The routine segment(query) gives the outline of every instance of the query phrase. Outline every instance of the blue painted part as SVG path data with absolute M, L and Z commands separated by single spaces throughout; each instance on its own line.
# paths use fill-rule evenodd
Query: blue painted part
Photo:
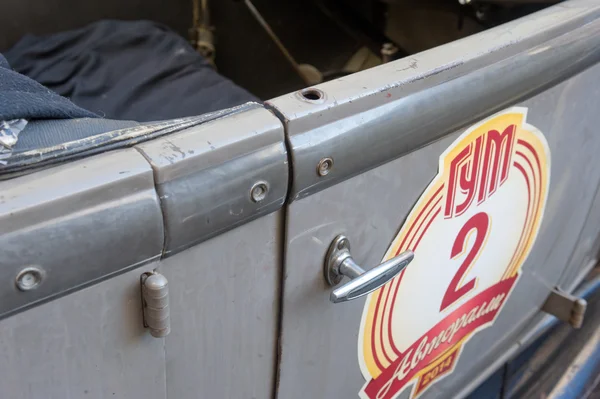
M 504 380 L 505 367 L 502 367 L 493 374 L 465 399 L 501 399 L 502 392 L 502 388 Z
M 514 389 L 519 380 L 519 376 L 528 366 L 528 362 L 536 352 L 554 332 L 556 327 L 562 322 L 553 317 L 546 317 L 538 327 L 539 331 L 535 338 L 521 353 L 498 370 L 465 399 L 479 399 L 524 398 Z M 590 387 L 596 377 L 600 375 L 600 337 L 596 338 L 592 335 L 590 339 L 596 339 L 595 345 L 588 356 L 574 373 L 571 381 L 559 391 L 555 386 L 555 390 L 551 396 L 552 399 L 580 399 Z M 584 283 L 574 294 L 589 301 L 600 290 L 600 277 Z M 550 364 L 556 360 L 557 352 L 552 352 L 546 361 Z M 543 365 L 538 365 L 539 372 L 543 372 Z M 563 368 L 575 365 L 567 364 L 558 367 Z M 559 351 L 569 349 L 562 347 Z M 591 318 L 587 323 L 594 322 Z
M 528 363 L 538 350 L 544 343 L 548 337 L 553 332 L 547 331 L 541 336 L 529 345 L 528 347 L 521 351 L 518 356 L 506 364 L 506 370 L 504 384 L 504 388 L 505 396 L 511 398 L 516 391 L 516 387 L 519 383 L 520 377 L 527 370 Z M 555 318 L 546 318 L 550 321 L 555 321 Z
M 598 369 L 600 366 L 600 339 L 596 333 L 592 338 L 596 342 L 592 342 L 594 346 L 593 350 L 589 351 L 588 357 L 580 364 L 572 364 L 571 368 L 574 372 L 569 383 L 561 387 L 555 391 L 555 395 L 553 395 L 553 399 L 577 399 L 582 397 L 593 381 L 598 375 Z
M 577 295 L 586 299 L 589 299 L 593 294 L 597 292 L 600 287 L 600 278 L 596 278 L 586 283 L 577 291 Z

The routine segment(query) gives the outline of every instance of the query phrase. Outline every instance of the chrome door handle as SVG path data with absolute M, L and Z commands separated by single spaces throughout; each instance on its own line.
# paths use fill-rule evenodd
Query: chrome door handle
M 348 238 L 343 235 L 339 235 L 334 240 L 330 246 L 326 258 L 324 271 L 326 280 L 330 285 L 334 286 L 340 283 L 344 276 L 350 277 L 351 281 L 332 291 L 330 295 L 330 301 L 334 303 L 349 301 L 361 297 L 370 293 L 384 285 L 399 274 L 414 258 L 414 253 L 411 251 L 406 251 L 370 270 L 366 271 L 355 262 L 352 257 L 350 251 L 350 244 Z

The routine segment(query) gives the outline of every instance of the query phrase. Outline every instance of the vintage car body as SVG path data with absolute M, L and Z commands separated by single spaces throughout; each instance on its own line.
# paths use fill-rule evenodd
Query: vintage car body
M 454 42 L 258 104 L 253 103 L 214 114 L 122 129 L 15 155 L 2 169 L 0 188 L 0 388 L 2 398 L 355 398 L 434 398 L 465 397 L 549 329 L 559 312 L 547 299 L 560 294 L 575 313 L 577 298 L 591 297 L 597 282 L 588 276 L 596 265 L 600 241 L 600 169 L 595 161 L 600 149 L 600 2 L 571 0 Z M 404 250 L 414 250 L 414 260 L 405 267 L 406 279 L 397 297 L 389 292 L 403 280 L 395 278 L 381 289 L 346 303 L 333 303 L 324 271 L 330 246 L 339 235 L 346 235 L 345 248 L 357 264 L 369 270 Z M 458 208 L 424 221 L 411 217 L 433 195 L 436 181 L 459 184 L 453 206 L 471 196 L 480 196 L 476 206 L 490 214 L 479 263 L 455 278 L 460 262 L 441 268 L 440 257 L 459 259 L 460 251 L 448 253 L 461 229 L 446 222 L 460 213 Z M 515 129 L 513 157 L 533 146 L 536 150 L 514 167 L 495 155 L 496 169 L 481 170 L 477 152 L 496 125 Z M 168 302 L 153 306 L 144 281 L 154 272 L 168 279 Z M 412 225 L 432 242 L 424 249 L 398 243 Z M 369 306 L 380 297 L 401 309 L 378 316 Z M 452 165 L 456 150 L 470 149 L 451 179 L 440 165 Z M 488 289 L 498 289 L 497 304 L 469 302 Z M 511 246 L 519 245 L 512 274 L 495 273 L 509 264 Z M 480 230 L 466 229 L 459 249 L 466 250 Z M 496 154 L 509 153 L 510 139 L 498 136 Z M 524 191 L 529 176 L 537 192 Z M 440 351 L 431 342 L 438 327 Z M 502 171 L 531 165 L 530 172 Z M 508 237 L 525 237 L 513 245 Z M 395 340 L 404 346 L 392 352 Z M 454 194 L 447 190 L 439 202 Z

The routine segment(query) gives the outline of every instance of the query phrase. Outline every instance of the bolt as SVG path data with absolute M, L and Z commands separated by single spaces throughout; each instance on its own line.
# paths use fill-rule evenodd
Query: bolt
M 384 43 L 382 48 L 381 51 L 382 59 L 382 63 L 387 63 L 393 60 L 398 51 L 398 48 L 392 43 Z
M 333 166 L 333 159 L 328 157 L 320 160 L 318 164 L 317 171 L 318 175 L 322 177 L 327 175 L 330 173 L 331 169 Z
M 261 181 L 254 184 L 251 189 L 251 197 L 252 201 L 257 203 L 262 201 L 266 198 L 268 191 L 268 184 L 265 182 Z
M 44 271 L 37 267 L 26 267 L 17 275 L 16 282 L 17 287 L 22 291 L 27 291 L 32 290 L 38 287 L 41 283 L 44 276 Z

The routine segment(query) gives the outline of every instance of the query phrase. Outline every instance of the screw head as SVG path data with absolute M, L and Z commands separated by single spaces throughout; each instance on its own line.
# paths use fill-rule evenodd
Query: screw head
M 347 246 L 347 239 L 342 239 L 344 240 L 339 241 L 337 246 L 339 250 L 342 250 L 346 248 Z
M 18 289 L 22 291 L 27 291 L 35 289 L 40 285 L 46 273 L 41 268 L 37 267 L 27 267 L 19 272 L 16 278 L 16 284 Z
M 263 181 L 261 181 L 256 183 L 252 186 L 250 194 L 251 196 L 252 201 L 257 203 L 262 201 L 266 198 L 269 188 L 267 183 Z
M 317 167 L 317 171 L 318 175 L 322 177 L 328 175 L 330 172 L 333 166 L 333 159 L 329 157 L 320 160 Z
M 381 51 L 383 55 L 387 55 L 390 56 L 395 54 L 398 52 L 398 48 L 392 43 L 384 43 Z

